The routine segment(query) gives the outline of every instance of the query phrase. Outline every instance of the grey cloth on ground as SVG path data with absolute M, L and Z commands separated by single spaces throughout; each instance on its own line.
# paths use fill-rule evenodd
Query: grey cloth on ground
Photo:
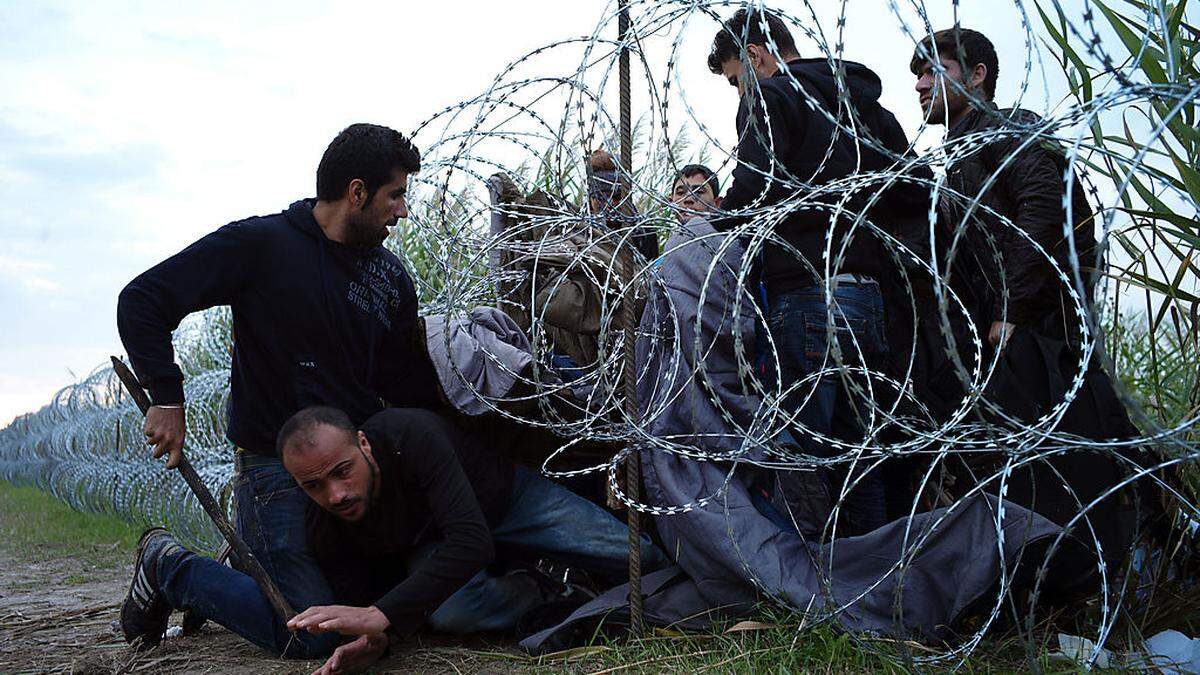
M 743 614 L 766 596 L 819 617 L 831 615 L 846 629 L 909 638 L 944 638 L 965 609 L 995 588 L 1003 565 L 1010 569 L 1025 544 L 1057 536 L 1062 530 L 1041 516 L 1009 503 L 981 494 L 949 507 L 899 520 L 861 536 L 821 542 L 808 541 L 773 524 L 751 503 L 745 476 L 761 470 L 746 463 L 763 459 L 763 451 L 741 448 L 756 411 L 762 400 L 740 381 L 734 351 L 737 332 L 749 344 L 754 334 L 754 309 L 745 305 L 738 317 L 734 306 L 750 298 L 735 276 L 745 261 L 740 245 L 696 218 L 672 237 L 654 281 L 639 333 L 639 408 L 649 434 L 722 461 L 699 461 L 665 449 L 643 450 L 644 498 L 653 507 L 694 505 L 682 513 L 654 516 L 664 547 L 682 574 L 663 571 L 644 578 L 645 617 L 654 624 L 696 628 L 713 616 L 704 611 L 720 608 L 724 616 Z M 627 616 L 627 586 L 599 595 L 560 624 L 522 640 L 521 647 L 536 654 L 566 648 L 581 626 L 599 617 L 618 622 Z M 696 326 L 703 332 L 696 343 Z
M 491 410 L 484 400 L 490 398 L 502 398 L 511 392 L 521 372 L 533 362 L 531 346 L 527 337 L 507 314 L 493 307 L 476 307 L 465 315 L 434 315 L 425 317 L 426 346 L 443 391 L 449 403 L 460 412 L 475 417 Z

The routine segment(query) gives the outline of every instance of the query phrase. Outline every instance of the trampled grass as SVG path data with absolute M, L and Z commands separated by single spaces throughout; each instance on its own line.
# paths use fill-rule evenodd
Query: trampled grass
M 954 672 L 959 673 L 1079 673 L 1080 665 L 1060 657 L 1052 657 L 1054 631 L 1042 629 L 1029 641 L 1016 634 L 985 640 L 963 664 L 952 658 L 930 662 L 931 655 L 950 652 L 915 643 L 878 638 L 852 636 L 827 624 L 805 625 L 798 615 L 764 609 L 758 621 L 736 624 L 732 629 L 704 634 L 670 634 L 660 631 L 652 636 L 634 641 L 595 639 L 591 645 L 543 658 L 538 664 L 549 672 L 571 671 L 596 675 L 608 673 L 864 673 Z
M 389 667 L 406 663 L 408 658 L 435 653 L 439 663 L 455 662 L 457 671 L 470 672 L 679 673 L 779 673 L 802 672 L 843 673 L 875 672 L 890 673 L 949 671 L 954 661 L 935 664 L 913 662 L 939 651 L 921 644 L 852 636 L 827 625 L 807 625 L 798 614 L 763 608 L 757 621 L 703 633 L 685 634 L 660 630 L 645 638 L 632 641 L 595 636 L 590 645 L 532 660 L 500 642 L 491 646 L 443 646 L 407 654 L 385 664 Z M 27 562 L 72 558 L 84 563 L 68 577 L 56 581 L 67 586 L 96 579 L 95 569 L 114 569 L 128 564 L 141 529 L 115 517 L 75 511 L 49 493 L 0 481 L 0 534 L 6 551 Z M 987 639 L 956 672 L 981 673 L 1029 672 L 1031 655 L 1041 673 L 1077 672 L 1077 665 L 1049 658 L 1051 631 L 1043 630 L 1029 643 L 1016 636 Z
M 604 641 L 546 659 L 542 664 L 552 669 L 568 666 L 576 672 L 598 673 L 677 673 L 734 672 L 757 673 L 822 672 L 842 673 L 857 672 L 906 673 L 900 661 L 864 648 L 852 637 L 825 627 L 804 628 L 795 623 L 777 624 L 765 622 L 750 629 L 726 633 L 687 635 L 661 633 L 635 641 Z

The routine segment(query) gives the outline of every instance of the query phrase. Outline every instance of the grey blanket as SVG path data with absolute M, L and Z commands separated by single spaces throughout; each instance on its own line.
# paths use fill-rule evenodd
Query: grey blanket
M 639 331 L 639 406 L 649 439 L 643 453 L 645 496 L 666 550 L 679 567 L 645 577 L 645 619 L 654 624 L 696 628 L 719 616 L 741 615 L 766 598 L 821 618 L 831 618 L 847 629 L 908 638 L 947 638 L 954 623 L 976 602 L 989 598 L 1003 570 L 1011 570 L 1024 545 L 1057 537 L 1061 529 L 1032 512 L 982 494 L 949 507 L 899 520 L 861 536 L 814 543 L 774 525 L 751 502 L 746 482 L 766 453 L 747 439 L 767 438 L 754 424 L 761 401 L 737 366 L 737 350 L 749 350 L 754 328 L 753 308 L 736 272 L 745 263 L 741 247 L 696 218 L 668 242 Z M 520 644 L 530 652 L 543 653 L 565 647 L 589 634 L 583 628 L 602 618 L 619 622 L 626 614 L 627 587 L 622 586 L 597 597 L 560 624 L 529 637 Z
M 451 405 L 464 414 L 475 416 L 489 411 L 488 399 L 501 399 L 511 392 L 521 372 L 533 362 L 529 340 L 512 319 L 500 310 L 490 307 L 476 307 L 464 316 L 431 315 L 425 317 L 426 346 L 443 392 Z

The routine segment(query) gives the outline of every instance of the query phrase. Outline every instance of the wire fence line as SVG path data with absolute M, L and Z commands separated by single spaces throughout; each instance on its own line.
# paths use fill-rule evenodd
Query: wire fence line
M 32 484 L 55 495 L 76 509 L 115 515 L 135 524 L 170 523 L 185 541 L 204 550 L 214 550 L 220 537 L 186 486 L 179 478 L 151 459 L 142 429 L 143 417 L 131 398 L 124 392 L 110 365 L 98 368 L 78 383 L 63 389 L 43 409 L 17 418 L 0 432 L 0 478 L 14 482 Z M 224 407 L 228 384 L 228 309 L 219 308 L 188 319 L 176 334 L 177 353 L 184 371 L 188 413 L 187 452 L 198 473 L 218 498 L 228 505 L 229 483 L 233 473 L 231 445 L 223 433 Z
M 499 305 L 524 312 L 535 366 L 513 374 L 520 395 L 477 394 L 484 406 L 521 424 L 554 430 L 564 441 L 541 467 L 551 476 L 607 471 L 610 489 L 626 506 L 659 516 L 682 513 L 720 499 L 720 491 L 687 503 L 663 504 L 634 499 L 624 492 L 618 469 L 629 451 L 671 453 L 701 461 L 743 465 L 795 470 L 838 465 L 869 473 L 893 458 L 922 457 L 930 467 L 921 491 L 936 482 L 935 466 L 990 451 L 1007 459 L 983 471 L 956 499 L 1002 485 L 1020 468 L 1066 453 L 1089 452 L 1117 458 L 1127 470 L 1124 484 L 1153 480 L 1174 509 L 1183 560 L 1194 546 L 1196 438 L 1196 271 L 1186 251 L 1200 242 L 1194 222 L 1200 179 L 1181 157 L 1196 157 L 1197 79 L 1192 79 L 1198 34 L 1181 28 L 1182 3 L 1127 3 L 1125 15 L 1088 0 L 1074 13 L 1053 0 L 1036 5 L 1036 17 L 1019 1 L 1004 10 L 1017 14 L 1025 37 L 1018 99 L 1026 99 L 1032 72 L 1052 60 L 1068 71 L 1074 97 L 1030 123 L 1010 119 L 1003 128 L 946 141 L 928 152 L 892 152 L 870 136 L 849 104 L 833 112 L 813 99 L 813 108 L 843 133 L 892 158 L 892 167 L 816 185 L 806 176 L 784 176 L 786 199 L 749 208 L 750 221 L 729 234 L 706 235 L 716 254 L 703 278 L 735 277 L 737 287 L 752 288 L 754 263 L 767 243 L 787 248 L 774 227 L 798 209 L 819 208 L 851 221 L 856 236 L 877 238 L 910 297 L 928 287 L 938 303 L 938 332 L 964 390 L 945 414 L 934 414 L 915 392 L 912 361 L 886 372 L 856 364 L 856 344 L 832 349 L 816 372 L 798 382 L 770 382 L 759 376 L 749 357 L 758 338 L 736 328 L 767 321 L 754 301 L 734 303 L 720 324 L 732 329 L 741 394 L 762 402 L 752 420 L 727 414 L 722 438 L 684 439 L 655 436 L 647 423 L 671 403 L 669 397 L 631 417 L 622 398 L 623 303 L 641 303 L 664 290 L 658 273 L 671 248 L 654 262 L 621 254 L 639 231 L 651 228 L 664 240 L 678 229 L 666 196 L 679 167 L 703 155 L 724 170 L 737 164 L 731 149 L 721 149 L 680 84 L 682 38 L 696 31 L 710 36 L 734 6 L 724 1 L 630 1 L 632 23 L 626 43 L 615 42 L 615 2 L 590 35 L 544 46 L 505 66 L 486 92 L 438 112 L 418 127 L 414 137 L 424 149 L 423 170 L 414 177 L 412 217 L 388 243 L 411 265 L 426 314 L 464 315 L 479 305 Z M 958 247 L 974 225 L 968 214 L 982 212 L 1048 259 L 1077 319 L 1079 358 L 1061 400 L 1032 421 L 1017 420 L 985 395 L 1000 361 L 979 331 L 950 329 L 956 317 L 970 314 L 945 264 L 873 221 L 868 209 L 892 185 L 925 185 L 938 201 L 969 205 L 950 237 Z M 104 366 L 0 431 L 0 479 L 37 485 L 79 509 L 113 514 L 138 523 L 167 523 L 189 544 L 212 550 L 219 538 L 182 482 L 151 460 L 141 432 L 141 415 Z M 1061 147 L 1096 212 L 1100 247 L 1109 251 L 1115 269 L 1101 280 L 1101 309 L 1088 308 L 1083 260 L 1064 267 L 1013 221 L 945 182 L 947 171 L 1004 135 Z M 214 494 L 229 502 L 232 449 L 223 432 L 231 339 L 227 307 L 192 316 L 175 335 L 188 406 L 187 453 Z M 567 379 L 554 372 L 555 334 L 545 308 L 518 291 L 553 255 L 567 259 L 552 285 L 578 280 L 601 291 L 593 361 Z M 587 207 L 589 152 L 598 147 L 619 155 L 613 106 L 620 47 L 629 47 L 649 104 L 640 119 L 633 172 L 616 169 L 637 215 Z M 809 434 L 837 450 L 831 457 L 806 454 L 779 440 L 798 421 L 784 399 L 811 396 L 819 378 L 835 376 L 869 403 L 862 441 Z M 1059 429 L 1094 358 L 1107 367 L 1142 435 L 1109 441 L 1088 440 Z M 771 8 L 830 59 L 842 58 L 846 2 L 837 3 L 840 19 L 832 35 L 821 30 L 817 7 L 804 1 Z M 886 1 L 887 17 L 916 45 L 932 31 L 925 4 Z M 699 316 L 695 341 L 688 345 L 672 335 L 639 335 L 691 356 L 685 377 L 711 383 Z M 935 655 L 939 659 L 966 658 L 1001 612 L 1000 600 L 972 638 Z M 582 441 L 608 441 L 624 449 L 563 468 Z M 1114 592 L 1098 615 L 1100 641 L 1115 627 L 1126 596 Z M 1147 109 L 1139 136 L 1103 133 L 1115 120 Z M 1131 296 L 1148 315 L 1147 331 L 1122 326 Z M 844 256 L 830 236 L 824 250 L 830 269 L 813 271 L 828 283 Z M 1157 463 L 1144 468 L 1126 460 L 1127 450 L 1153 448 Z M 517 198 L 495 199 L 494 175 L 505 174 Z M 846 485 L 822 534 L 836 538 Z M 1106 591 L 1126 582 L 1128 570 L 1105 570 Z M 1117 27 L 1120 53 L 1113 53 L 1102 19 Z M 1166 376 L 1158 371 L 1173 362 L 1183 369 Z M 735 265 L 722 255 L 742 246 Z M 1003 256 L 993 238 L 985 255 Z M 1093 504 L 1079 504 L 1079 519 L 1084 520 Z M 930 210 L 929 238 L 934 238 L 936 213 Z M 669 306 L 662 320 L 677 319 Z

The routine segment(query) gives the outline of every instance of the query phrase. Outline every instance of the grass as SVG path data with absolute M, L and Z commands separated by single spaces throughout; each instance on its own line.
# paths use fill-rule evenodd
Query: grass
M 875 672 L 892 673 L 907 672 L 900 664 L 883 653 L 861 648 L 861 641 L 827 627 L 805 628 L 794 623 L 776 624 L 764 622 L 749 630 L 686 636 L 663 632 L 631 643 L 607 641 L 563 655 L 579 654 L 576 666 L 580 672 L 598 673 L 617 672 L 649 673 L 666 672 L 704 673 L 709 672 L 783 673 L 788 672 Z M 555 661 L 548 659 L 545 665 L 553 665 Z
M 127 563 L 140 535 L 140 529 L 113 516 L 76 511 L 49 493 L 30 487 L 18 486 L 0 480 L 0 534 L 8 551 L 27 562 L 38 562 L 58 557 L 67 556 L 78 558 L 92 567 L 110 568 L 116 565 Z M 86 575 L 73 575 L 65 580 L 68 584 L 87 581 Z
M 977 673 L 1014 673 L 1031 671 L 1029 645 L 1016 634 L 984 641 L 961 666 L 952 660 L 934 663 L 914 661 L 943 651 L 914 643 L 878 638 L 852 636 L 827 624 L 808 626 L 797 615 L 766 609 L 758 622 L 737 624 L 738 628 L 698 635 L 684 635 L 660 631 L 651 637 L 628 643 L 600 638 L 588 646 L 545 657 L 538 664 L 559 673 L 565 669 L 597 675 L 604 673 L 789 673 L 798 672 L 845 673 L 875 672 L 880 673 L 936 672 Z M 1052 631 L 1042 631 L 1036 636 L 1032 651 L 1039 673 L 1072 673 L 1080 670 L 1074 662 L 1050 658 Z

